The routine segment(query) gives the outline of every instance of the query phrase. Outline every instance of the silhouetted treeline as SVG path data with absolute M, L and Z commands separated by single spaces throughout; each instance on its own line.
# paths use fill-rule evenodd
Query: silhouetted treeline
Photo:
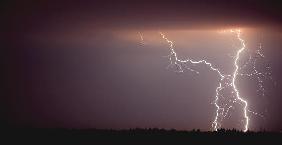
M 2 142 L 5 142 L 5 144 L 19 144 L 56 145 L 54 144 L 63 145 L 91 145 L 96 144 L 100 145 L 111 144 L 118 144 L 122 145 L 126 144 L 135 145 L 145 145 L 168 144 L 193 144 L 197 145 L 199 144 L 220 145 L 224 144 L 229 145 L 247 145 L 262 144 L 271 145 L 275 144 L 280 145 L 282 144 L 282 133 L 276 132 L 267 132 L 263 131 L 259 132 L 244 132 L 233 129 L 234 130 L 229 130 L 221 129 L 216 132 L 201 132 L 200 130 L 184 131 L 178 131 L 173 129 L 169 130 L 153 128 L 145 129 L 141 129 L 115 130 L 87 129 L 60 129 L 20 128 L 3 128 L 1 130 Z

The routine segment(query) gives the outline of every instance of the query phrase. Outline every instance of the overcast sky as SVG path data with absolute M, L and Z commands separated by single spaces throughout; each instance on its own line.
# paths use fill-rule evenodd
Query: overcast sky
M 214 1 L 202 0 L 163 2 L 165 1 L 63 1 L 27 1 L 12 1 L 4 3 L 1 14 L 4 23 L 1 24 L 4 70 L 3 92 L 1 104 L 5 119 L 3 123 L 14 126 L 53 127 L 98 128 L 119 128 L 152 127 L 165 128 L 210 130 L 215 114 L 215 107 L 212 103 L 218 83 L 218 76 L 204 66 L 197 68 L 200 74 L 190 72 L 176 73 L 171 69 L 166 69 L 169 62 L 165 56 L 169 53 L 168 45 L 160 36 L 158 32 L 162 31 L 170 40 L 174 41 L 176 50 L 181 58 L 206 59 L 226 73 L 231 73 L 234 69 L 233 62 L 238 42 L 232 34 L 223 34 L 218 32 L 223 29 L 242 28 L 242 36 L 246 41 L 248 52 L 253 52 L 261 42 L 265 58 L 259 61 L 262 69 L 267 63 L 271 66 L 273 81 L 265 80 L 266 95 L 262 96 L 256 92 L 257 83 L 254 79 L 246 78 L 238 78 L 238 87 L 243 95 L 248 101 L 251 109 L 265 116 L 261 117 L 250 114 L 250 130 L 264 129 L 277 131 L 282 129 L 281 98 L 281 46 L 282 39 L 281 26 L 282 22 L 281 7 L 276 1 L 270 1 L 235 0 L 228 1 L 218 0 Z M 242 117 L 239 110 L 231 112 L 233 117 L 224 122 L 224 127 L 242 129 Z M 139 32 L 143 35 L 145 45 L 141 44 Z M 248 57 L 242 56 L 243 60 Z

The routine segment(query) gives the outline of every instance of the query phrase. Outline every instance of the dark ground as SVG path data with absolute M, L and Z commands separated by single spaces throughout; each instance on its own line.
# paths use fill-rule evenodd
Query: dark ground
M 244 145 L 265 144 L 269 145 L 278 144 L 282 145 L 282 133 L 268 132 L 250 132 L 244 133 L 240 131 L 234 130 L 226 130 L 222 129 L 217 132 L 201 132 L 200 130 L 186 131 L 167 130 L 161 129 L 141 129 L 119 130 L 108 130 L 86 129 L 81 130 L 73 129 L 50 129 L 28 128 L 5 128 L 1 129 L 2 135 L 1 139 L 3 144 L 28 144 L 26 145 L 34 144 L 39 145 L 46 144 L 51 145 L 55 144 L 60 145 L 86 145 L 97 144 L 101 145 L 108 144 L 116 144 L 145 145 L 168 144 L 214 144 L 219 145 L 224 144 L 229 145 L 233 144 L 240 145 Z

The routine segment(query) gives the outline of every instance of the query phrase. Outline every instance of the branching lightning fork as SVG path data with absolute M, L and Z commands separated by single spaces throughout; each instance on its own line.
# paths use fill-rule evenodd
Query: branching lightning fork
M 229 32 L 234 35 L 236 39 L 240 42 L 240 46 L 234 55 L 232 55 L 232 59 L 234 59 L 234 65 L 235 69 L 232 74 L 224 74 L 217 68 L 211 63 L 206 60 L 194 60 L 189 58 L 187 59 L 179 59 L 177 54 L 175 50 L 173 41 L 169 40 L 164 33 L 160 32 L 159 33 L 164 40 L 169 44 L 169 55 L 165 56 L 169 59 L 170 63 L 166 68 L 174 68 L 176 72 L 183 73 L 186 69 L 194 73 L 199 74 L 197 70 L 192 69 L 190 66 L 195 66 L 199 64 L 203 64 L 208 67 L 211 71 L 215 72 L 219 77 L 219 83 L 215 90 L 215 98 L 212 104 L 214 104 L 216 108 L 215 117 L 212 123 L 212 129 L 216 131 L 222 126 L 222 122 L 228 114 L 231 115 L 229 112 L 230 109 L 235 109 L 236 102 L 241 107 L 243 114 L 243 120 L 244 124 L 243 131 L 246 132 L 249 128 L 249 119 L 248 113 L 250 113 L 261 117 L 265 117 L 263 115 L 250 110 L 248 104 L 247 100 L 243 99 L 240 95 L 239 91 L 236 85 L 236 79 L 239 77 L 255 77 L 258 83 L 258 87 L 257 92 L 261 93 L 263 97 L 265 94 L 265 90 L 263 86 L 263 80 L 268 77 L 273 83 L 272 75 L 271 77 L 270 65 L 266 67 L 266 72 L 260 72 L 256 67 L 258 57 L 259 58 L 263 58 L 265 57 L 262 51 L 262 43 L 259 44 L 259 48 L 255 51 L 255 55 L 250 54 L 248 59 L 243 65 L 239 66 L 239 62 L 241 53 L 246 53 L 246 47 L 245 40 L 241 36 L 241 29 L 232 30 L 232 29 L 228 31 L 224 30 L 223 32 Z M 144 46 L 145 44 L 142 33 L 138 32 L 140 39 L 140 44 Z M 250 65 L 252 72 L 245 73 L 245 68 L 248 68 Z M 224 94 L 225 90 L 231 91 L 231 94 L 228 95 Z
M 246 132 L 249 128 L 249 119 L 248 112 L 252 113 L 256 115 L 263 116 L 248 109 L 248 102 L 240 96 L 239 90 L 236 85 L 236 80 L 238 76 L 250 76 L 254 75 L 258 76 L 259 86 L 260 89 L 263 88 L 261 84 L 262 82 L 259 76 L 263 74 L 257 71 L 255 67 L 255 61 L 253 68 L 255 73 L 249 74 L 243 74 L 238 72 L 245 67 L 251 62 L 252 58 L 250 57 L 249 61 L 241 67 L 239 67 L 238 62 L 240 58 L 240 54 L 243 53 L 246 48 L 245 42 L 242 38 L 240 29 L 235 30 L 230 30 L 231 34 L 235 34 L 237 40 L 239 40 L 241 46 L 236 52 L 234 60 L 234 65 L 235 69 L 233 73 L 228 75 L 224 74 L 217 68 L 211 63 L 204 60 L 198 60 L 198 61 L 191 59 L 184 59 L 186 60 L 179 59 L 177 54 L 174 48 L 174 43 L 170 40 L 161 32 L 159 32 L 161 36 L 169 45 L 169 54 L 168 56 L 170 63 L 167 67 L 176 67 L 176 72 L 182 72 L 186 69 L 199 74 L 199 72 L 189 67 L 189 64 L 195 65 L 198 64 L 204 64 L 211 70 L 217 73 L 220 79 L 219 84 L 215 91 L 216 92 L 215 99 L 213 102 L 216 108 L 216 113 L 215 118 L 212 124 L 213 130 L 217 131 L 221 127 L 221 123 L 228 113 L 231 108 L 233 108 L 233 104 L 236 103 L 240 104 L 242 107 L 244 119 L 244 131 Z M 219 102 L 221 98 L 225 98 L 221 91 L 229 87 L 231 87 L 233 91 L 233 95 L 228 102 L 230 103 L 220 104 Z M 257 54 L 264 58 L 264 55 L 259 51 L 261 50 L 257 50 Z M 261 44 L 260 47 L 261 49 Z

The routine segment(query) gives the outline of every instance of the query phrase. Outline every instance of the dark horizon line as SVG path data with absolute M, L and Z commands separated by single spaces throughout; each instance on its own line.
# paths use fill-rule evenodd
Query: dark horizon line
M 250 133 L 282 133 L 282 131 L 272 131 L 264 129 L 258 130 L 259 131 L 249 130 L 245 132 L 243 130 L 239 130 L 235 128 L 231 129 L 225 128 L 221 128 L 216 131 L 211 131 L 213 130 L 208 131 L 197 129 L 185 130 L 170 128 L 172 129 L 160 128 L 138 128 L 140 127 L 132 128 L 117 129 L 111 128 L 75 128 L 57 127 L 29 127 L 25 126 L 19 127 L 13 127 L 9 126 L 11 127 L 2 127 L 2 131 L 3 129 L 14 130 L 57 130 L 76 131 L 89 131 L 108 132 L 130 132 L 134 131 L 147 132 L 168 132 L 187 133 L 191 133 L 195 132 L 202 133 L 218 133 L 223 132 Z

